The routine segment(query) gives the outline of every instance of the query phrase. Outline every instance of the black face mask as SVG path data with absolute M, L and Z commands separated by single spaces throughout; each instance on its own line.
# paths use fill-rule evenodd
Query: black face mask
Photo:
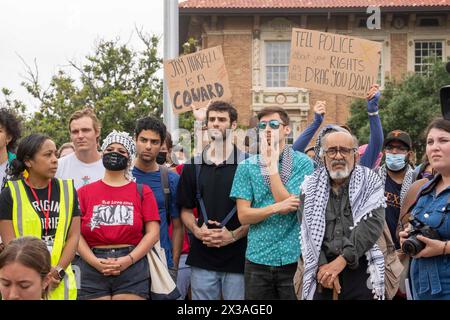
M 162 165 L 166 163 L 167 152 L 159 152 L 156 158 L 156 160 L 157 164 Z
M 126 169 L 128 164 L 128 158 L 125 156 L 119 153 L 115 152 L 111 152 L 103 155 L 102 159 L 104 167 L 108 170 L 113 171 L 120 171 Z

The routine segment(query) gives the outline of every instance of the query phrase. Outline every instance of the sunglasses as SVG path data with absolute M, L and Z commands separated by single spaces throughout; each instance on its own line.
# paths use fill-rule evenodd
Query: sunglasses
M 277 129 L 281 126 L 279 125 L 286 125 L 278 120 L 271 120 L 269 121 L 260 121 L 257 126 L 259 130 L 265 130 L 268 124 L 272 129 Z

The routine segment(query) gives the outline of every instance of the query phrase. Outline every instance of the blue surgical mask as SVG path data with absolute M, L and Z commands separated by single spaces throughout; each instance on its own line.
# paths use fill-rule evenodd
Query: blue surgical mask
M 406 164 L 406 155 L 404 154 L 398 154 L 386 153 L 386 165 L 389 170 L 396 172 L 396 171 L 400 171 L 405 168 Z

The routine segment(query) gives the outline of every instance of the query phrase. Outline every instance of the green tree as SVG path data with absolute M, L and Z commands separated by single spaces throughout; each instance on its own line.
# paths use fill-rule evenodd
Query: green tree
M 127 131 L 132 134 L 137 119 L 151 114 L 160 117 L 162 112 L 162 81 L 156 74 L 161 67 L 162 61 L 157 54 L 157 49 L 159 40 L 156 36 L 145 34 L 137 29 L 137 35 L 144 45 L 142 50 L 138 51 L 132 49 L 126 44 L 121 44 L 120 39 L 110 40 L 101 40 L 95 45 L 94 53 L 86 56 L 86 60 L 80 65 L 72 61 L 68 63 L 78 76 L 74 78 L 61 69 L 52 78 L 48 88 L 44 91 L 39 82 L 39 76 L 36 64 L 34 70 L 27 64 L 27 78 L 21 84 L 32 97 L 36 98 L 39 103 L 39 110 L 27 118 L 25 125 L 25 134 L 32 132 L 42 132 L 52 137 L 58 146 L 69 140 L 68 127 L 68 120 L 73 112 L 87 106 L 94 109 L 102 124 L 102 139 L 114 129 Z M 24 103 L 11 99 L 11 91 L 3 88 L 4 104 L 24 108 Z
M 190 131 L 192 135 L 193 134 L 194 124 L 195 118 L 192 112 L 191 111 L 187 112 L 186 112 L 179 115 L 179 127 L 183 129 Z M 180 55 L 185 55 L 193 53 L 200 49 L 198 45 L 198 40 L 192 37 L 191 37 L 182 45 L 183 51 L 184 52 Z M 192 143 L 193 145 L 193 140 Z
M 444 63 L 440 62 L 433 65 L 432 69 L 427 77 L 417 74 L 408 75 L 403 81 L 398 83 L 390 81 L 386 83 L 379 102 L 379 112 L 383 128 L 384 135 L 393 130 L 398 129 L 408 132 L 412 138 L 414 150 L 417 152 L 417 158 L 419 161 L 425 150 L 425 142 L 424 131 L 432 119 L 441 115 L 439 94 L 439 90 L 442 86 L 450 84 L 450 76 L 445 70 Z M 370 132 L 366 109 L 366 102 L 361 99 L 353 100 L 351 107 L 351 115 L 348 121 L 349 126 L 359 139 L 361 145 L 368 142 Z

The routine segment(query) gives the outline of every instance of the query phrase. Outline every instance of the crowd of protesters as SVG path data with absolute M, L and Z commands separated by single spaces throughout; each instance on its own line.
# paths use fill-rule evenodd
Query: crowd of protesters
M 314 120 L 291 145 L 285 143 L 291 131 L 288 113 L 280 107 L 267 107 L 257 112 L 254 128 L 249 130 L 242 146 L 236 143 L 234 132 L 237 126 L 238 112 L 229 102 L 217 101 L 204 108 L 194 110 L 197 145 L 192 157 L 177 159 L 183 148 L 174 148 L 171 136 L 162 121 L 153 117 L 138 119 L 133 135 L 113 130 L 100 142 L 101 124 L 91 107 L 74 112 L 69 121 L 70 141 L 57 148 L 51 137 L 36 133 L 21 138 L 20 122 L 11 110 L 0 108 L 0 179 L 2 191 L 0 195 L 0 291 L 2 299 L 103 300 L 142 300 L 151 298 L 152 273 L 148 253 L 159 246 L 163 263 L 179 292 L 179 299 L 206 300 L 254 300 L 269 299 L 292 300 L 450 299 L 449 246 L 450 232 L 450 120 L 435 119 L 426 130 L 426 153 L 420 165 L 413 163 L 413 143 L 407 131 L 393 130 L 384 138 L 378 109 L 379 89 L 375 84 L 367 94 L 367 108 L 370 136 L 368 145 L 359 146 L 358 140 L 345 125 L 326 125 L 318 132 L 326 115 L 326 101 L 317 101 L 314 106 Z

